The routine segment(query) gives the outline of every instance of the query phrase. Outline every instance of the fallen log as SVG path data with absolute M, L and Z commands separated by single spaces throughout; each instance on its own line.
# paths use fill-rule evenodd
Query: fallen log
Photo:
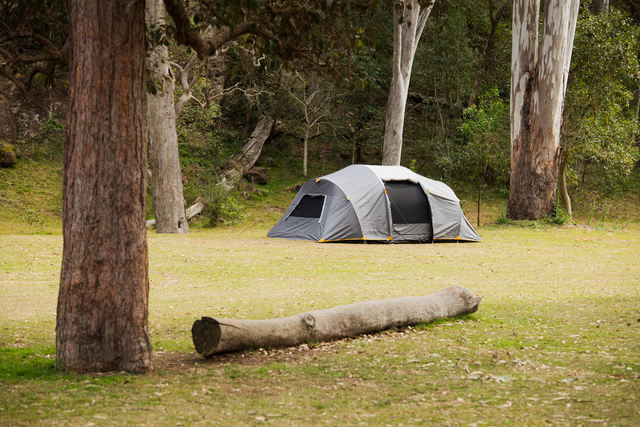
M 185 210 L 187 221 L 193 217 L 202 212 L 205 206 L 201 195 L 192 203 L 194 204 Z M 152 227 L 156 225 L 156 219 L 151 219 L 146 221 L 146 227 L 148 228 Z
M 195 216 L 202 212 L 205 206 L 202 196 L 199 196 L 193 203 L 190 207 L 186 209 L 186 215 L 187 219 L 190 219 Z
M 285 318 L 261 320 L 219 319 L 204 317 L 194 323 L 192 329 L 192 337 L 197 352 L 204 357 L 209 357 L 215 354 L 270 347 L 293 346 L 308 342 L 321 342 L 385 330 L 393 327 L 398 328 L 475 312 L 482 298 L 474 295 L 470 290 L 457 286 L 452 286 L 436 293 L 425 296 L 400 298 L 363 302 L 321 310 L 312 311 Z
M 253 167 L 260 156 L 264 144 L 270 135 L 273 127 L 273 117 L 268 113 L 261 118 L 256 127 L 250 136 L 249 140 L 243 147 L 240 153 L 234 157 L 234 161 L 240 165 L 243 171 L 249 170 Z

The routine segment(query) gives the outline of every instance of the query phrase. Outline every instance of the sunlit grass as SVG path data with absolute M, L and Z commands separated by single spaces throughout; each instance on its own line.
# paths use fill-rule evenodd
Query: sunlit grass
M 0 168 L 0 234 L 61 234 L 62 190 L 62 161 L 44 161 L 36 162 L 24 157 L 14 168 Z

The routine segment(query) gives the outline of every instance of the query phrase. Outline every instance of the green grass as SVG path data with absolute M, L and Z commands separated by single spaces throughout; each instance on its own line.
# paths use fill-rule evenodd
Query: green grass
M 62 162 L 58 160 L 42 160 L 38 162 L 23 157 L 14 168 L 0 168 L 0 234 L 61 234 L 62 192 Z M 29 222 L 29 209 L 34 211 Z
M 258 425 L 268 421 L 278 425 L 506 425 L 583 425 L 638 426 L 640 420 L 640 230 L 599 230 L 580 228 L 490 226 L 478 229 L 485 242 L 477 244 L 405 245 L 320 244 L 262 238 L 267 229 L 251 223 L 236 227 L 193 232 L 186 236 L 149 234 L 151 291 L 149 324 L 156 372 L 146 375 L 115 374 L 77 375 L 54 370 L 55 314 L 62 240 L 60 236 L 0 235 L 0 411 L 0 425 L 223 425 Z M 359 301 L 427 294 L 454 284 L 463 286 L 484 297 L 477 314 L 329 343 L 311 343 L 292 348 L 260 349 L 204 360 L 195 355 L 189 329 L 199 316 L 251 318 L 279 317 Z
M 277 171 L 265 194 L 251 194 L 242 200 L 248 214 L 247 222 L 234 227 L 205 229 L 192 222 L 190 236 L 149 234 L 150 284 L 149 331 L 154 350 L 155 373 L 143 375 L 123 373 L 80 375 L 55 370 L 55 316 L 62 250 L 61 225 L 61 164 L 59 156 L 48 155 L 46 143 L 33 145 L 14 169 L 0 169 L 0 426 L 65 425 L 204 425 L 229 426 L 265 424 L 293 426 L 337 425 L 512 426 L 583 425 L 640 426 L 640 229 L 638 221 L 639 192 L 607 194 L 584 188 L 576 192 L 574 226 L 556 228 L 543 220 L 493 225 L 506 211 L 506 195 L 488 193 L 483 199 L 480 232 L 483 244 L 391 245 L 321 244 L 263 238 L 295 195 L 281 189 L 304 179 L 293 171 Z M 199 316 L 269 319 L 361 301 L 428 294 L 451 285 L 463 285 L 484 298 L 479 311 L 471 315 L 328 343 L 309 343 L 293 348 L 260 349 L 203 360 L 195 354 L 189 328 Z M 459 188 L 469 220 L 476 224 L 475 192 Z M 29 214 L 45 221 L 28 224 Z

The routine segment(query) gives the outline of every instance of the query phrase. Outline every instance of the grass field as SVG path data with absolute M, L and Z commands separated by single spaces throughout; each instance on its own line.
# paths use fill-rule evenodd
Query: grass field
M 0 235 L 0 425 L 98 425 L 206 425 L 227 426 L 268 424 L 290 426 L 334 425 L 513 426 L 579 425 L 640 426 L 640 230 L 633 225 L 620 230 L 581 227 L 559 228 L 540 226 L 481 226 L 482 244 L 390 245 L 319 244 L 263 238 L 267 228 L 253 225 L 193 232 L 186 236 L 149 234 L 151 292 L 149 321 L 156 371 L 147 375 L 113 374 L 78 375 L 55 371 L 55 313 L 62 244 L 60 235 Z M 201 360 L 195 352 L 190 337 L 190 326 L 199 316 L 253 318 L 279 317 L 358 301 L 427 294 L 452 285 L 461 285 L 484 297 L 478 312 L 470 316 L 328 343 L 304 345 L 293 348 L 263 349 Z

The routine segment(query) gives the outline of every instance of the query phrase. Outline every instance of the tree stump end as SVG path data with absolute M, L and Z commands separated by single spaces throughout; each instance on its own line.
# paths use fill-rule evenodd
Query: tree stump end
M 203 317 L 200 319 L 195 321 L 192 327 L 192 337 L 197 352 L 204 357 L 210 357 L 214 352 L 220 340 L 221 334 L 221 330 L 219 322 L 215 319 L 208 317 Z

